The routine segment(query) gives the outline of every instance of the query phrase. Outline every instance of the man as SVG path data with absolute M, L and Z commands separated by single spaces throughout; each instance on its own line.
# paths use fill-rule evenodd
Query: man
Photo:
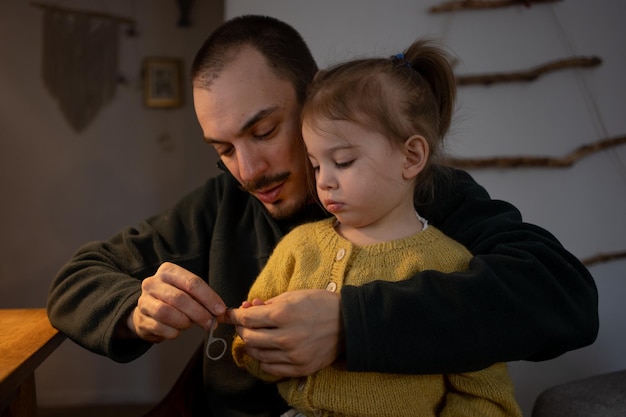
M 194 106 L 207 143 L 216 148 L 226 172 L 188 195 L 171 209 L 123 231 L 109 241 L 86 244 L 60 271 L 51 288 L 47 311 L 53 324 L 80 345 L 121 362 L 137 358 L 154 343 L 174 338 L 194 324 L 211 331 L 214 317 L 234 324 L 247 345 L 249 354 L 263 363 L 263 370 L 281 376 L 305 376 L 333 362 L 338 355 L 344 355 L 349 370 L 406 373 L 444 373 L 477 370 L 496 362 L 515 360 L 545 360 L 592 342 L 598 330 L 596 287 L 588 271 L 545 230 L 522 222 L 519 212 L 507 203 L 491 200 L 483 189 L 462 171 L 439 177 L 433 204 L 417 208 L 430 222 L 469 248 L 475 256 L 468 272 L 445 275 L 429 270 L 401 283 L 377 282 L 360 287 L 345 286 L 340 294 L 314 290 L 285 293 L 253 309 L 225 310 L 240 303 L 279 239 L 297 224 L 326 216 L 314 202 L 300 130 L 299 115 L 308 84 L 318 69 L 305 43 L 293 28 L 270 17 L 246 16 L 231 20 L 214 32 L 198 52 L 192 70 Z M 216 361 L 204 359 L 204 389 L 211 416 L 278 416 L 285 408 L 272 385 L 263 384 L 236 367 L 228 354 Z M 215 329 L 215 336 L 231 341 L 235 328 L 224 324 Z

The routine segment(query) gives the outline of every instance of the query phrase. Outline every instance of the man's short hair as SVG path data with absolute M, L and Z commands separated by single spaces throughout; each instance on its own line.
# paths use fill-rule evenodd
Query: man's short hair
M 243 15 L 229 20 L 216 29 L 207 39 L 197 53 L 192 66 L 191 75 L 194 87 L 209 89 L 213 80 L 219 76 L 226 65 L 231 62 L 244 47 L 252 47 L 259 51 L 265 58 L 269 65 L 279 78 L 287 80 L 292 83 L 299 102 L 303 103 L 306 96 L 306 91 L 318 68 L 308 47 L 299 33 L 291 26 L 273 17 L 254 15 Z

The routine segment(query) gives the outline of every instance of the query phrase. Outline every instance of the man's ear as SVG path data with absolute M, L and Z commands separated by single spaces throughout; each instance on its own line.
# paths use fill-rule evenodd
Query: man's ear
M 426 164 L 429 156 L 429 147 L 425 138 L 420 135 L 413 135 L 404 142 L 403 148 L 405 155 L 405 160 L 403 170 L 403 179 L 412 179 L 418 176 L 418 174 L 422 171 Z

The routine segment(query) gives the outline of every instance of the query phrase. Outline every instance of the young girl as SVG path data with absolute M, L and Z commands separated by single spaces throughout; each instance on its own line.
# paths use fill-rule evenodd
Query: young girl
M 333 218 L 297 227 L 280 242 L 250 291 L 248 300 L 241 305 L 247 309 L 286 291 L 309 288 L 322 288 L 337 292 L 345 285 L 375 285 L 377 280 L 400 281 L 428 268 L 448 272 L 466 270 L 472 255 L 460 244 L 442 234 L 416 212 L 414 205 L 430 197 L 433 189 L 432 174 L 441 151 L 443 141 L 451 122 L 456 93 L 453 72 L 442 50 L 425 41 L 416 41 L 405 53 L 389 58 L 355 60 L 320 72 L 313 83 L 303 110 L 302 134 L 314 173 L 319 201 Z M 410 375 L 348 372 L 340 360 L 306 378 L 281 379 L 278 383 L 279 392 L 295 410 L 289 415 L 329 416 L 521 416 L 505 364 L 500 363 L 477 372 L 436 375 Z M 245 344 L 237 335 L 233 345 L 234 360 L 258 377 L 271 381 L 278 379 L 261 371 L 258 363 L 245 353 Z M 437 320 L 437 317 L 424 317 L 420 320 Z M 416 303 L 420 300 L 407 299 L 406 303 Z M 374 333 L 373 338 L 385 337 Z

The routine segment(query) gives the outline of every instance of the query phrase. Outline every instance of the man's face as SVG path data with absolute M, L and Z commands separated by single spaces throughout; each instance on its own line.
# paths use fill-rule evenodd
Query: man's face
M 291 216 L 304 206 L 310 195 L 307 185 L 307 175 L 305 151 L 302 141 L 299 118 L 300 110 L 293 87 L 288 81 L 280 79 L 271 71 L 262 55 L 254 49 L 248 48 L 241 51 L 235 59 L 224 68 L 208 89 L 194 87 L 193 92 L 195 111 L 206 141 L 214 147 L 226 167 L 245 189 L 261 201 L 274 218 L 283 218 Z

